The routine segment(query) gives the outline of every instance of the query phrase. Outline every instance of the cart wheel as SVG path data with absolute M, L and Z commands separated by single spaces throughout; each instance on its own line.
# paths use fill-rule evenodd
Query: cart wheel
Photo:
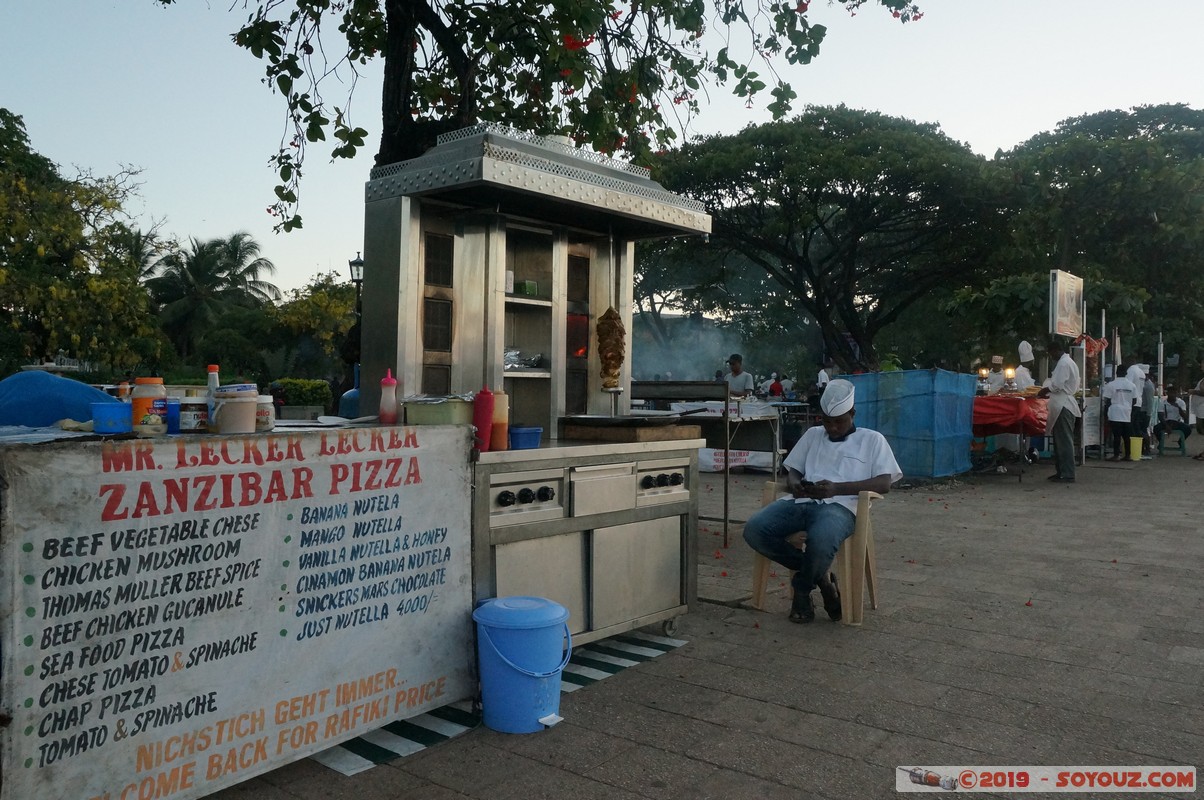
M 678 622 L 676 618 L 662 621 L 661 629 L 664 636 L 671 637 L 676 635 L 678 628 Z

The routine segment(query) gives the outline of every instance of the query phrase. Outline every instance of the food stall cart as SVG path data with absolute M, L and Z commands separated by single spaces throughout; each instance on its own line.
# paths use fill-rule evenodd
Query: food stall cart
M 201 797 L 400 719 L 476 694 L 471 614 L 474 601 L 500 594 L 534 594 L 565 604 L 577 643 L 660 621 L 668 626 L 694 602 L 698 429 L 686 427 L 660 441 L 597 441 L 559 436 L 561 419 L 625 415 L 629 371 L 604 388 L 597 319 L 609 308 L 630 328 L 634 243 L 639 238 L 706 233 L 711 222 L 699 205 L 667 193 L 642 170 L 555 141 L 492 125 L 449 134 L 425 157 L 375 170 L 366 190 L 362 409 L 377 408 L 379 379 L 392 368 L 404 394 L 449 395 L 502 386 L 511 400 L 511 422 L 545 429 L 540 448 L 476 453 L 469 425 L 416 425 L 280 430 L 262 434 L 93 437 L 0 444 L 0 720 L 0 799 Z
M 585 151 L 560 138 L 536 136 L 488 123 L 445 135 L 423 157 L 374 170 L 366 192 L 362 408 L 375 408 L 378 378 L 393 368 L 406 395 L 447 395 L 503 386 L 510 403 L 509 424 L 543 428 L 539 449 L 482 452 L 475 466 L 473 505 L 474 594 L 478 600 L 501 594 L 532 594 L 555 600 L 570 609 L 575 641 L 582 642 L 682 614 L 693 599 L 693 553 L 697 508 L 697 438 L 616 442 L 608 427 L 570 423 L 604 420 L 620 423 L 630 415 L 630 370 L 616 371 L 613 387 L 601 378 L 615 347 L 629 364 L 631 342 L 600 342 L 599 321 L 608 312 L 630 330 L 635 244 L 638 239 L 709 233 L 711 220 L 700 204 L 672 194 L 650 179 L 648 170 Z

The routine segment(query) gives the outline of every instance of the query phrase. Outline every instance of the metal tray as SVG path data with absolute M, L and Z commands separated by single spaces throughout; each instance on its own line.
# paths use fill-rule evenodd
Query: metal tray
M 589 427 L 650 427 L 672 425 L 678 423 L 681 419 L 680 415 L 638 416 L 623 416 L 589 415 L 568 416 L 561 418 L 565 424 L 579 425 Z

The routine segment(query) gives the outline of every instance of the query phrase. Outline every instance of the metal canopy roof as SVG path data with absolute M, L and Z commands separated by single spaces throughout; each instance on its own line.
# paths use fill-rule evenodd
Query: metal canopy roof
M 399 196 L 429 197 L 475 209 L 483 209 L 600 232 L 612 231 L 632 239 L 710 233 L 712 221 L 701 203 L 672 193 L 651 179 L 647 169 L 585 151 L 551 137 L 537 136 L 509 127 L 486 123 L 439 136 L 437 145 L 418 158 L 374 169 L 366 186 L 366 202 Z

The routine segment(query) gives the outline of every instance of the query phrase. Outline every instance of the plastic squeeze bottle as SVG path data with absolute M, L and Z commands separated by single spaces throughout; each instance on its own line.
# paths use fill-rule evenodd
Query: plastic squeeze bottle
M 490 451 L 494 410 L 494 394 L 486 387 L 476 394 L 473 403 L 473 424 L 475 428 L 475 447 L 482 452 Z
M 379 410 L 379 420 L 380 424 L 392 425 L 398 423 L 398 405 L 396 389 L 398 381 L 391 375 L 391 368 L 389 368 L 385 377 L 381 379 L 381 386 Z
M 489 449 L 493 451 L 502 451 L 508 449 L 508 395 L 500 389 L 493 393 L 494 403 Z
M 219 373 L 219 366 L 215 364 L 208 365 L 207 384 L 207 411 L 206 424 L 209 432 L 218 432 L 215 417 L 216 391 L 220 384 Z

